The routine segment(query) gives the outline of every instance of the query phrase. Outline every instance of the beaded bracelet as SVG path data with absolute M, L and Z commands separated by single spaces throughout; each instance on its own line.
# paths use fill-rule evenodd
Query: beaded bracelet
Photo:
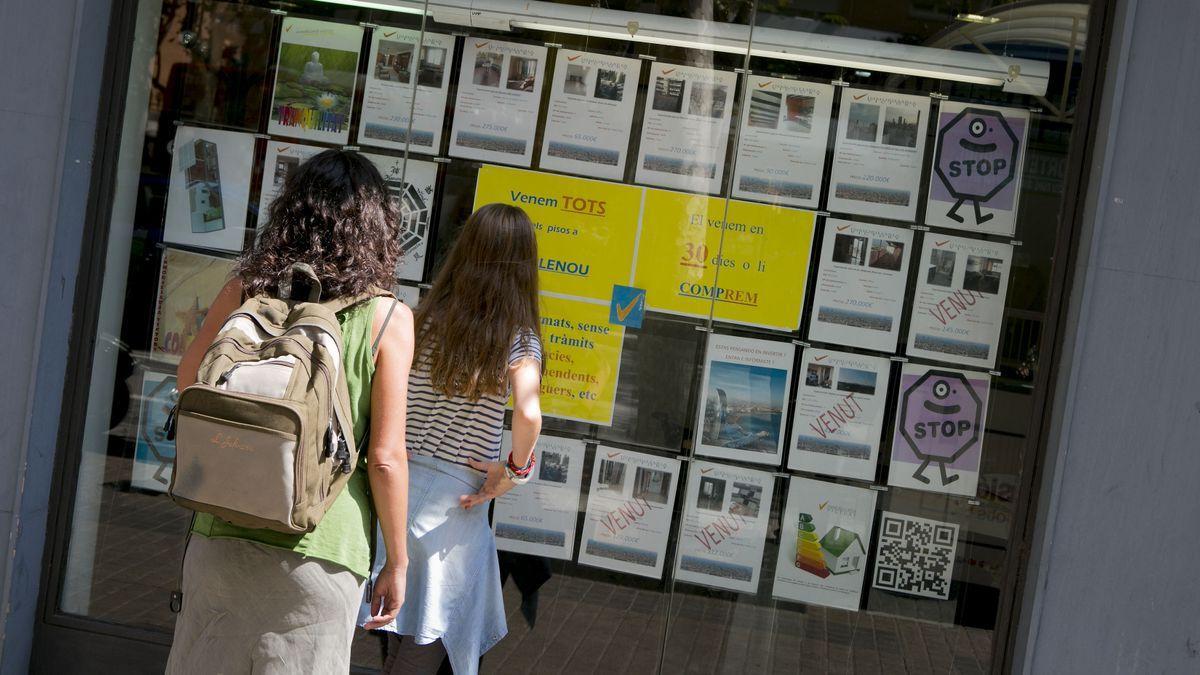
M 532 477 L 532 471 L 536 461 L 534 454 L 532 452 L 530 458 L 524 467 L 517 469 L 514 468 L 511 454 L 505 464 L 505 472 L 509 480 L 518 485 L 526 484 Z

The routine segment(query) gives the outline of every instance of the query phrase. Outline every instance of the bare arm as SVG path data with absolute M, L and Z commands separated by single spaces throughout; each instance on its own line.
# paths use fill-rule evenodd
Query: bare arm
M 212 344 L 221 327 L 227 319 L 241 304 L 242 287 L 239 279 L 235 278 L 227 282 L 212 303 L 198 333 L 183 355 L 177 368 L 177 380 L 176 389 L 181 392 L 187 387 L 195 383 L 198 370 L 204 354 Z
M 540 407 L 540 384 L 541 370 L 540 363 L 534 359 L 522 359 L 510 367 L 509 375 L 512 386 L 513 407 L 512 424 L 512 450 L 514 463 L 522 466 L 527 462 L 539 436 L 542 422 Z M 487 463 L 469 459 L 469 465 L 488 474 L 483 485 L 477 493 L 460 497 L 460 503 L 467 509 L 480 505 L 503 494 L 515 486 L 508 478 L 504 468 L 506 457 L 501 457 L 499 462 Z
M 367 456 L 368 474 L 375 508 L 386 551 L 386 562 L 372 589 L 372 619 L 365 625 L 369 630 L 391 623 L 403 603 L 407 563 L 407 533 L 408 473 L 405 434 L 408 378 L 413 356 L 414 342 L 413 318 L 410 308 L 398 303 L 381 339 L 372 384 L 371 409 L 371 436 Z M 377 302 L 373 335 L 378 333 L 391 301 Z

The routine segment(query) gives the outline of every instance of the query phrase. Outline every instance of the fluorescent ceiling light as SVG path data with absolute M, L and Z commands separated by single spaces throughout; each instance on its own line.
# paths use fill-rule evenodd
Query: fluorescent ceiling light
M 432 0 L 425 4 L 409 0 L 322 0 L 329 2 L 416 13 L 426 12 L 438 22 L 492 30 L 525 29 L 737 54 L 749 52 L 751 56 L 871 71 L 1002 87 L 1005 91 L 1035 95 L 1045 94 L 1049 78 L 1049 64 L 1043 61 L 820 34 L 661 15 L 555 3 L 538 0 Z
M 977 14 L 965 13 L 956 14 L 956 20 L 970 23 L 987 24 L 993 24 L 1000 21 L 999 17 L 991 16 L 985 16 Z
M 410 14 L 422 15 L 426 14 L 424 2 L 407 2 L 400 0 L 393 2 L 382 1 L 374 2 L 367 0 L 316 0 L 319 2 L 323 2 L 327 4 L 334 4 L 351 6 L 369 9 L 373 9 L 398 12 Z

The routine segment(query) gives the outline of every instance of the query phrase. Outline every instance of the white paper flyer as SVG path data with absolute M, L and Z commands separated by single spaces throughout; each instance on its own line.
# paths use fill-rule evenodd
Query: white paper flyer
M 721 191 L 730 126 L 731 111 L 736 93 L 737 75 L 731 72 L 654 62 L 651 68 L 640 143 L 636 176 L 636 182 L 694 192 L 715 194 Z
M 747 593 L 757 593 L 774 489 L 774 475 L 768 472 L 694 460 L 690 469 L 677 555 L 675 576 L 677 580 Z
M 527 484 L 514 488 L 497 498 L 493 515 L 497 549 L 565 560 L 573 559 L 576 524 L 579 506 L 585 449 L 584 441 L 544 435 L 538 439 L 535 449 L 537 463 L 534 475 Z M 504 434 L 501 458 L 507 457 L 511 449 L 511 431 Z
M 661 578 L 672 519 L 680 463 L 677 459 L 601 446 L 595 452 L 587 508 L 578 559 L 579 563 L 657 579 Z
M 457 97 L 454 114 L 449 154 L 458 157 L 527 167 L 531 165 L 547 54 L 547 47 L 468 37 L 464 46 Z
M 171 170 L 163 238 L 164 243 L 181 245 L 237 253 L 242 250 L 245 238 L 251 176 L 254 162 L 255 138 L 250 134 L 185 126 L 176 127 L 172 150 Z
M 257 221 L 259 230 L 267 222 L 271 205 L 282 190 L 287 177 L 301 164 L 326 148 L 285 141 L 268 140 L 262 176 Z
M 453 36 L 427 32 L 421 39 L 419 31 L 379 26 L 373 30 L 370 57 L 367 68 L 358 137 L 358 144 L 401 150 L 409 143 L 409 151 L 436 156 L 441 147 L 451 61 L 456 41 Z M 420 38 L 421 44 L 418 55 L 417 43 Z
M 435 196 L 437 164 L 433 162 L 411 159 L 405 164 L 403 156 L 389 156 L 364 153 L 378 168 L 386 183 L 393 200 L 399 205 L 401 221 L 399 233 L 403 253 L 396 272 L 398 280 L 421 281 L 425 264 Z
M 1001 330 L 1013 248 L 1010 244 L 957 237 L 930 232 L 925 234 L 913 303 L 907 346 L 908 355 L 977 367 L 986 370 L 994 367 Z
M 897 350 L 910 260 L 913 253 L 913 230 L 827 218 L 824 233 L 808 337 L 813 340 L 880 351 L 892 354 Z
M 623 180 L 641 65 L 641 60 L 559 49 L 556 59 L 547 119 L 545 125 L 540 167 L 599 178 Z
M 867 489 L 792 476 L 789 483 L 786 505 L 780 522 L 781 534 L 773 592 L 774 597 L 795 601 L 858 611 L 863 587 L 877 493 Z
M 804 350 L 793 418 L 793 431 L 787 468 L 868 481 L 874 481 L 887 396 L 891 362 L 884 358 L 810 348 Z
M 733 185 L 733 197 L 814 209 L 818 206 L 825 161 L 834 89 L 831 85 L 754 75 L 750 77 L 748 87 L 749 105 L 744 104 Z
M 846 88 L 842 93 L 827 207 L 830 211 L 909 221 L 915 220 L 931 101 L 928 97 Z
M 928 225 L 977 233 L 1010 236 L 1014 234 L 1028 126 L 1030 114 L 1027 110 L 945 101 L 939 107 L 936 142 L 925 220 Z
M 697 424 L 696 454 L 775 466 L 781 464 L 785 418 L 784 409 L 787 399 L 795 349 L 792 343 L 710 334 L 702 390 L 703 399 Z
M 348 143 L 351 117 L 363 31 L 361 26 L 286 16 L 283 21 L 268 129 L 269 134 L 339 145 Z

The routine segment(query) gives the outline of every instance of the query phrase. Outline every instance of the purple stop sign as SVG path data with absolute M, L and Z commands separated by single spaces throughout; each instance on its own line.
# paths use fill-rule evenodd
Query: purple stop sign
M 993 214 L 981 214 L 980 204 L 991 199 L 1015 178 L 1020 141 L 1002 114 L 995 110 L 967 107 L 940 129 L 934 166 L 936 173 L 949 194 L 957 200 L 946 215 L 961 224 L 965 219 L 956 212 L 967 201 L 973 202 L 977 224 L 992 219 Z
M 949 475 L 946 468 L 980 440 L 983 406 L 980 398 L 963 373 L 931 369 L 905 390 L 902 395 L 899 424 L 900 432 L 912 451 L 922 462 L 912 476 L 925 484 L 931 480 L 923 474 L 932 462 L 939 465 L 942 484 L 946 485 L 958 479 L 959 475 Z

